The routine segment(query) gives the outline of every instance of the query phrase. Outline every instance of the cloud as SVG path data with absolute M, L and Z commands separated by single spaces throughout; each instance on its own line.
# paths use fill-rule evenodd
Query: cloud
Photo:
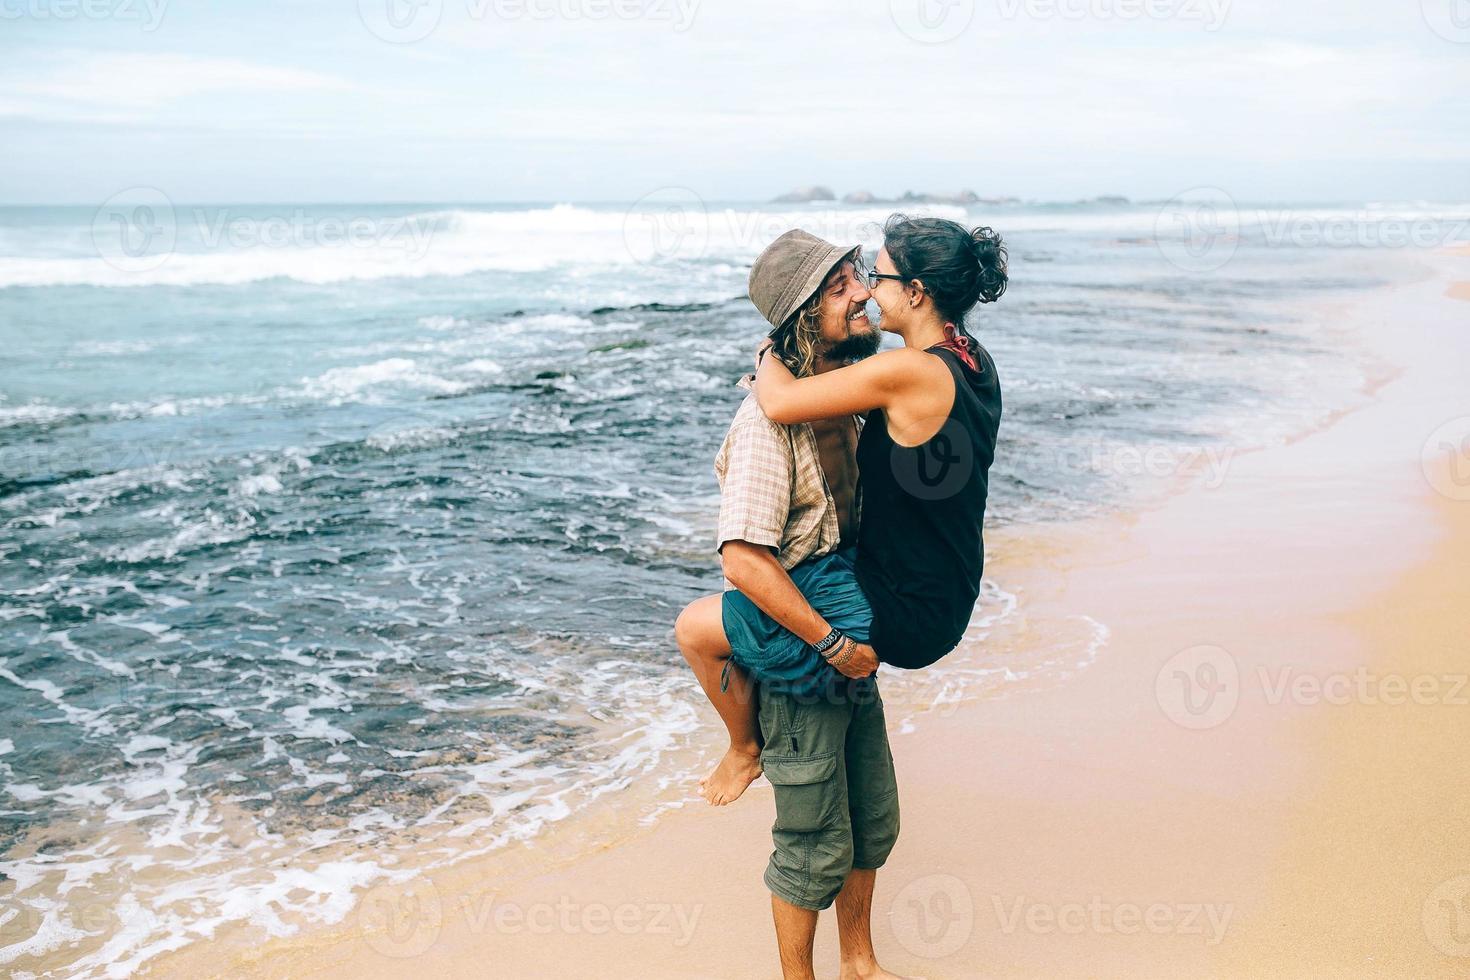
M 7 93 L 0 105 L 0 114 L 49 121 L 84 122 L 137 122 L 157 118 L 178 102 L 233 95 L 288 92 L 352 92 L 356 87 L 350 82 L 321 72 L 261 64 L 228 57 L 202 57 L 180 54 L 147 54 L 66 50 L 30 59 L 12 58 L 0 72 L 0 91 Z

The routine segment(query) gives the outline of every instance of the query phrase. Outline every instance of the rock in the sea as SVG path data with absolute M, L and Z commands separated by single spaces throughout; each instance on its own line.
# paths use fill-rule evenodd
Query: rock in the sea
M 966 190 L 956 193 L 939 193 L 906 191 L 895 203 L 918 204 L 944 204 L 967 205 L 980 202 L 980 198 L 972 190 Z
M 809 186 L 811 187 L 798 188 L 774 198 L 774 203 L 805 203 L 817 201 L 836 201 L 836 195 L 831 189 L 821 186 Z
M 871 204 L 879 201 L 872 192 L 865 190 L 850 192 L 843 197 L 843 202 L 849 204 Z

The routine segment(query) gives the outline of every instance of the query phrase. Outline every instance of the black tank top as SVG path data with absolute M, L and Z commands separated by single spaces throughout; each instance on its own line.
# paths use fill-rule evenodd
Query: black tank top
M 857 578 L 873 609 L 871 643 L 882 662 L 909 669 L 927 666 L 952 650 L 963 636 L 978 597 L 984 559 L 982 526 L 1001 410 L 1001 393 L 994 363 L 987 350 L 976 345 L 978 372 L 972 371 L 950 350 L 937 346 L 926 349 L 946 362 L 957 390 L 953 405 L 939 433 L 918 447 L 901 447 L 890 438 L 883 409 L 869 411 L 856 452 L 863 497 L 856 566 Z

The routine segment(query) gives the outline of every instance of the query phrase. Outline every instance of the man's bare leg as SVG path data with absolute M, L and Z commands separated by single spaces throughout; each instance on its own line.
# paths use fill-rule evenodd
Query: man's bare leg
M 731 663 L 726 690 L 721 691 L 721 675 L 732 651 L 724 632 L 721 595 L 711 595 L 695 600 L 682 611 L 675 624 L 676 639 L 704 691 L 726 726 L 731 743 L 717 767 L 699 783 L 700 793 L 712 805 L 724 805 L 734 801 L 761 774 L 758 705 L 755 683 L 738 665 Z
M 772 893 L 772 911 L 784 980 L 815 980 L 813 969 L 813 942 L 818 916 L 817 912 L 792 905 Z
M 855 868 L 850 871 L 835 901 L 841 958 L 840 980 L 855 980 L 873 978 L 880 980 L 905 980 L 878 965 L 871 939 L 871 905 L 877 870 Z

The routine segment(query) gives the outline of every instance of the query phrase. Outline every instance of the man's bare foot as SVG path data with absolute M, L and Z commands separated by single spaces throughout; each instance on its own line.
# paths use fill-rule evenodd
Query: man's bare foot
M 842 964 L 840 970 L 840 980 L 924 980 L 919 977 L 908 977 L 894 974 L 884 969 L 875 962 L 871 962 L 868 966 L 862 967 L 847 963 Z
M 699 782 L 701 795 L 712 805 L 727 805 L 741 796 L 750 783 L 762 774 L 759 751 L 740 750 L 731 745 L 713 772 Z

